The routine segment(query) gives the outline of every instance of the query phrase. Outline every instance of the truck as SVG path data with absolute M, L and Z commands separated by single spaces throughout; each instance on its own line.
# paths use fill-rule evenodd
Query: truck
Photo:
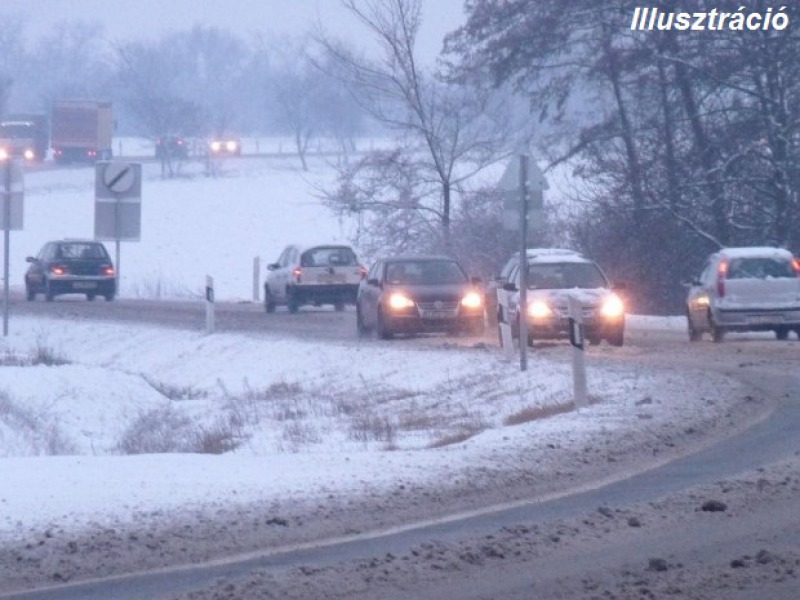
M 111 102 L 90 100 L 58 100 L 53 103 L 51 126 L 51 145 L 55 161 L 60 163 L 77 162 L 94 162 L 98 160 L 108 160 L 112 158 L 112 140 L 114 125 Z
M 28 161 L 34 161 L 41 162 L 46 158 L 49 142 L 48 122 L 46 116 L 42 114 L 11 114 L 0 120 L 0 157 L 20 157 Z

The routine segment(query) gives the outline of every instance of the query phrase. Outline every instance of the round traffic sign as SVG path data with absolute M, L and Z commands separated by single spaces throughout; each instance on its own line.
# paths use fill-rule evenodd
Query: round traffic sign
M 118 193 L 124 193 L 130 190 L 135 183 L 136 175 L 133 165 L 129 163 L 112 162 L 107 165 L 103 172 L 103 183 L 111 192 Z

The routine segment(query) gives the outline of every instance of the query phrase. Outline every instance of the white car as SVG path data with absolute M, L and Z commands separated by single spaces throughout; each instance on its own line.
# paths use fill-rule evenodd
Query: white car
M 359 285 L 367 270 L 360 264 L 353 249 L 349 246 L 330 244 L 305 248 L 294 245 L 287 246 L 281 254 L 277 262 L 268 265 L 264 291 L 265 310 L 269 313 L 274 312 L 277 306 L 285 304 L 290 312 L 297 312 L 300 306 L 332 304 L 338 312 L 347 304 L 355 304 Z
M 770 247 L 742 247 L 722 249 L 708 257 L 700 275 L 690 282 L 686 304 L 686 312 L 690 341 L 698 341 L 707 331 L 715 342 L 721 342 L 728 331 L 773 331 L 778 339 L 785 340 L 792 329 L 800 338 L 800 261 L 787 250 Z
M 624 338 L 625 310 L 623 301 L 613 290 L 606 276 L 596 263 L 574 251 L 554 249 L 527 250 L 528 273 L 527 307 L 523 312 L 520 308 L 520 271 L 518 263 L 512 270 L 499 295 L 498 304 L 498 322 L 510 324 L 513 337 L 519 338 L 521 313 L 525 313 L 529 346 L 536 339 L 569 339 L 568 297 L 572 296 L 578 298 L 581 304 L 585 338 L 592 344 L 598 344 L 604 339 L 613 346 L 622 346 Z

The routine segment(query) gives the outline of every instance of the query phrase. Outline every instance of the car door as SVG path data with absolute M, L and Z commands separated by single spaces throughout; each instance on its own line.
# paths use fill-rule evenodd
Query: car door
M 269 267 L 269 272 L 267 276 L 267 281 L 270 293 L 275 300 L 281 301 L 285 301 L 285 272 L 291 247 L 287 247 L 283 251 L 274 265 Z
M 367 327 L 375 327 L 377 320 L 377 307 L 380 297 L 382 281 L 383 265 L 383 261 L 376 261 L 369 270 L 365 280 L 361 285 L 361 292 L 360 303 L 363 321 Z

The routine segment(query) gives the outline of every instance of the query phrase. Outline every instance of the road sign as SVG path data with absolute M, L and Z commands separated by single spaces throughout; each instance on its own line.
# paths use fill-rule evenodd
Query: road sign
M 7 159 L 4 168 L 4 177 L 5 181 L 0 194 L 0 229 L 7 230 L 23 230 L 23 203 L 24 193 L 23 172 L 21 164 L 18 160 Z
M 141 164 L 116 161 L 98 161 L 96 165 L 96 191 L 95 195 L 97 199 L 107 198 L 112 199 L 141 199 Z
M 529 152 L 524 152 L 510 160 L 499 182 L 503 195 L 503 225 L 506 230 L 519 231 L 521 222 L 520 215 L 521 195 L 520 156 L 531 156 Z M 531 229 L 537 229 L 543 222 L 543 191 L 549 187 L 546 179 L 535 161 L 529 159 L 527 168 L 525 185 L 526 189 L 527 221 Z

